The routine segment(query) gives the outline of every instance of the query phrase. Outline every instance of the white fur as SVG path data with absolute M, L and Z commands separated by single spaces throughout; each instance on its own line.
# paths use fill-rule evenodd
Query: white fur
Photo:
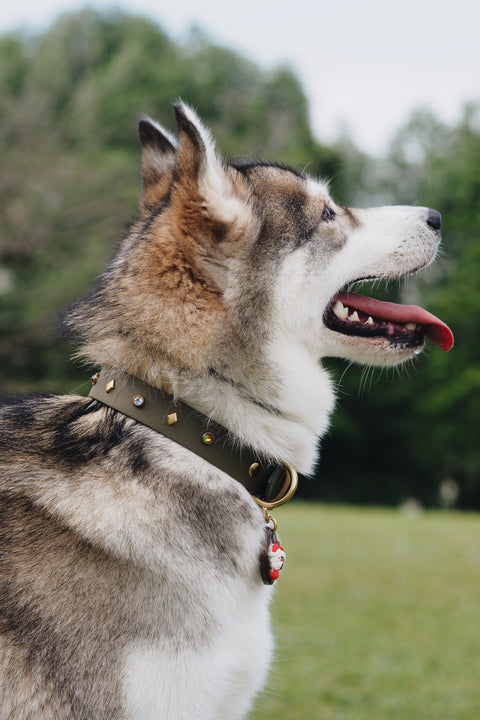
M 326 180 L 320 180 L 307 176 L 306 180 L 307 188 L 310 194 L 314 196 L 319 196 L 327 202 L 331 202 L 331 199 L 329 195 L 329 182 Z
M 231 578 L 216 571 L 216 556 L 207 563 L 204 555 L 196 559 L 194 541 L 185 529 L 184 542 L 179 542 L 174 553 L 168 542 L 168 553 L 162 553 L 162 520 L 156 517 L 149 527 L 141 526 L 138 534 L 133 530 L 130 541 L 132 547 L 138 546 L 139 557 L 150 558 L 150 567 L 162 568 L 162 575 L 177 576 L 191 588 L 192 599 L 198 608 L 208 608 L 208 616 L 215 619 L 208 644 L 196 648 L 187 643 L 176 649 L 172 643 L 137 642 L 129 647 L 125 656 L 125 673 L 124 688 L 128 720 L 158 720 L 165 717 L 174 720 L 238 720 L 246 713 L 255 694 L 264 683 L 271 657 L 272 643 L 269 627 L 268 607 L 273 589 L 258 583 L 258 559 L 264 531 L 260 510 L 246 491 L 221 471 L 213 472 L 210 465 L 183 448 L 175 448 L 174 458 L 166 462 L 159 445 L 158 462 L 162 470 L 173 470 L 193 479 L 193 484 L 214 489 L 218 496 L 229 486 L 241 491 L 246 502 L 258 510 L 259 522 L 257 530 L 232 526 L 232 543 L 238 546 L 238 568 L 231 568 Z M 181 606 L 178 610 L 179 634 L 185 625 Z M 177 598 L 165 598 L 170 607 L 174 607 Z M 178 586 L 178 581 L 169 583 L 170 587 Z
M 209 584 L 211 608 L 219 620 L 217 632 L 207 649 L 174 651 L 169 646 L 159 647 L 149 643 L 137 644 L 129 648 L 126 654 L 125 690 L 128 720 L 158 720 L 165 717 L 174 720 L 236 720 L 243 717 L 250 707 L 253 697 L 264 684 L 272 652 L 272 643 L 269 630 L 268 604 L 271 593 L 267 587 L 258 587 L 247 594 L 239 593 L 238 585 L 227 589 L 222 585 Z
M 362 224 L 352 232 L 347 244 L 336 256 L 331 268 L 334 279 L 341 284 L 360 276 L 391 277 L 395 278 L 423 267 L 433 260 L 438 246 L 438 238 L 428 227 L 425 220 L 429 209 L 421 207 L 393 206 L 357 210 L 356 214 Z

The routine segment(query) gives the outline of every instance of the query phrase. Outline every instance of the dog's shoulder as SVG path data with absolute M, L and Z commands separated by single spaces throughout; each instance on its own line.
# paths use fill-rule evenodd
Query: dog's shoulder
M 237 562 L 240 547 L 247 547 L 246 538 L 253 539 L 257 549 L 262 525 L 260 511 L 245 489 L 222 472 L 167 438 L 93 399 L 70 395 L 63 396 L 45 395 L 9 399 L 0 410 L 0 506 L 7 509 L 6 519 L 21 515 L 25 526 L 40 513 L 44 515 L 44 523 L 60 523 L 93 545 L 110 554 L 143 563 L 157 563 L 156 551 L 172 554 L 181 534 L 203 552 L 214 552 L 218 563 L 223 558 L 226 570 Z M 155 549 L 151 558 L 145 550 L 147 546 Z M 231 524 L 225 524 L 225 517 L 231 517 Z

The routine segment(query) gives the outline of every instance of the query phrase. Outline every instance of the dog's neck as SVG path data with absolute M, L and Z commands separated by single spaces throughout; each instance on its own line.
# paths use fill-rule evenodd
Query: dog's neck
M 281 347 L 272 345 L 268 351 L 268 356 L 257 368 L 241 377 L 241 373 L 230 373 L 213 368 L 204 373 L 194 374 L 187 368 L 179 369 L 164 357 L 140 367 L 137 362 L 104 357 L 105 362 L 177 397 L 225 427 L 237 438 L 240 444 L 247 444 L 271 461 L 289 463 L 303 474 L 312 474 L 318 457 L 318 439 L 326 432 L 330 413 L 335 402 L 329 375 L 311 356 L 303 346 L 281 343 Z
M 333 396 L 328 379 L 323 371 L 315 367 L 315 375 L 305 372 L 305 368 L 298 368 L 298 373 L 310 382 L 304 384 L 297 382 L 277 387 L 277 395 L 272 398 L 249 395 L 246 389 L 216 376 L 210 376 L 206 382 L 193 382 L 185 392 L 185 399 L 190 404 L 228 428 L 240 441 L 249 445 L 276 462 L 287 461 L 303 474 L 309 474 L 313 472 L 318 456 L 318 439 L 326 430 L 330 411 L 333 405 Z M 323 394 L 318 391 L 323 387 Z

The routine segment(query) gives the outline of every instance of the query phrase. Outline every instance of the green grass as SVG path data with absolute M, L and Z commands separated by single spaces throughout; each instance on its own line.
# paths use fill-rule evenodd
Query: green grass
M 480 516 L 436 512 L 410 517 L 393 510 L 363 510 L 296 503 L 275 512 L 287 557 L 273 604 L 273 627 L 277 640 L 276 657 L 267 689 L 257 701 L 251 720 L 453 720 L 480 720 Z

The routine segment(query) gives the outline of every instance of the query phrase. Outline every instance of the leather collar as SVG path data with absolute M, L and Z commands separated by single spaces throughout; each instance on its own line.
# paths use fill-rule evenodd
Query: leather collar
M 92 386 L 89 396 L 107 406 L 122 413 L 174 441 L 212 464 L 242 484 L 264 509 L 270 509 L 286 503 L 294 494 L 297 484 L 297 472 L 287 464 L 267 464 L 250 447 L 239 447 L 226 429 L 198 411 L 170 395 L 136 378 L 108 366 L 92 377 Z

